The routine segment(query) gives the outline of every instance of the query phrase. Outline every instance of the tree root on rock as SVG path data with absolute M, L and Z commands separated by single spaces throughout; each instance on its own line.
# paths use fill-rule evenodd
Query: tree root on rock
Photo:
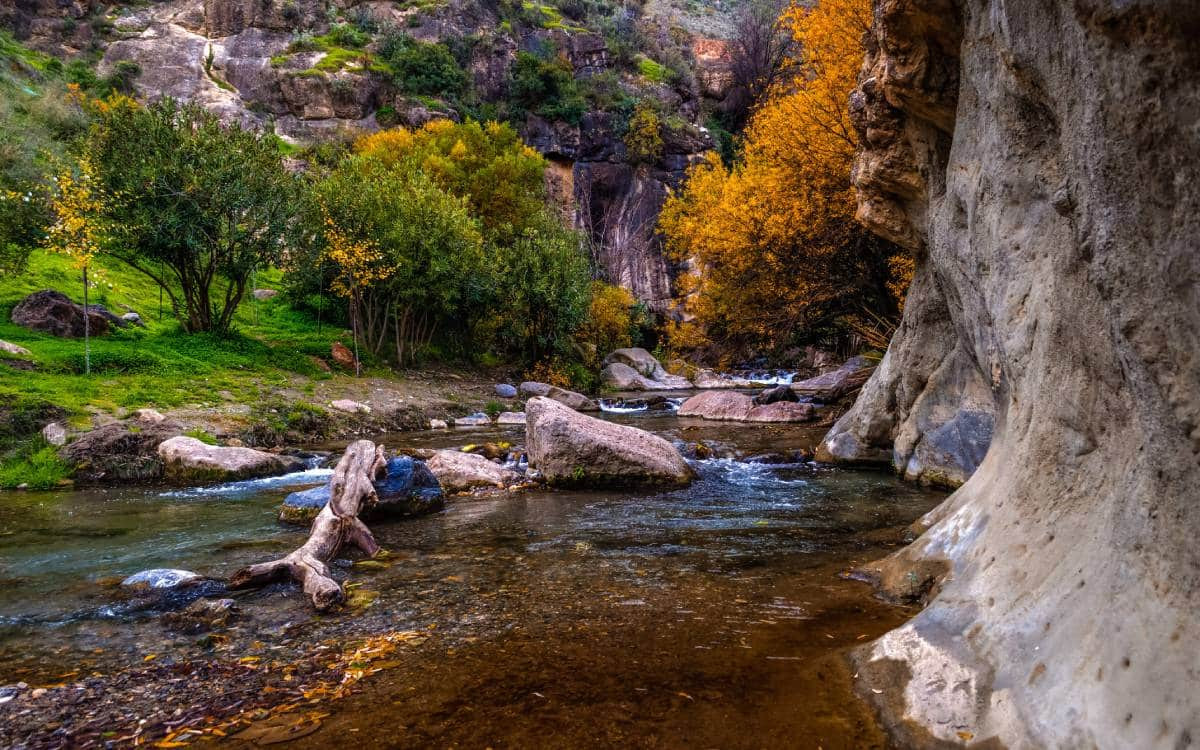
M 385 474 L 386 462 L 383 448 L 368 440 L 359 440 L 350 445 L 335 468 L 331 483 L 331 498 L 313 521 L 309 538 L 304 544 L 283 558 L 242 568 L 233 574 L 229 582 L 229 589 L 243 589 L 263 586 L 290 576 L 298 582 L 318 610 L 327 610 L 344 600 L 344 591 L 332 577 L 327 563 L 336 557 L 344 544 L 356 546 L 369 556 L 373 556 L 380 550 L 371 532 L 357 516 L 379 500 L 373 482 Z

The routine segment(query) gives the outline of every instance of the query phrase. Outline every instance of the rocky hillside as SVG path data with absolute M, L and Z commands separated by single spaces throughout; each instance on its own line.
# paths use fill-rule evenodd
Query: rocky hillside
M 967 472 L 987 452 L 968 482 L 920 523 L 921 538 L 874 569 L 887 594 L 931 601 L 921 614 L 864 651 L 859 672 L 863 691 L 909 746 L 1182 748 L 1199 738 L 1200 610 L 1200 516 L 1196 501 L 1200 470 L 1200 271 L 1200 215 L 1197 64 L 1200 9 L 1194 2 L 942 2 L 938 0 L 875 0 L 875 25 L 852 111 L 866 144 L 855 169 L 860 218 L 882 235 L 911 248 L 920 259 L 899 332 L 856 404 L 824 441 L 826 455 L 848 461 L 885 460 L 908 474 Z
M 138 96 L 150 100 L 163 95 L 199 102 L 228 120 L 271 130 L 292 147 L 347 138 L 356 133 L 394 125 L 419 126 L 435 118 L 503 119 L 514 123 L 531 145 L 551 160 L 551 186 L 567 214 L 589 238 L 594 258 L 606 276 L 661 312 L 671 299 L 673 271 L 663 256 L 653 229 L 666 192 L 715 141 L 704 125 L 719 108 L 730 82 L 725 42 L 711 35 L 728 33 L 730 5 L 652 3 L 642 8 L 599 0 L 556 0 L 557 6 L 510 0 L 208 0 L 108 3 L 96 0 L 25 0 L 0 11 L 0 23 L 26 44 L 62 57 L 94 61 L 99 75 L 134 70 L 133 87 Z M 629 121 L 639 112 L 652 123 L 651 136 L 634 143 Z

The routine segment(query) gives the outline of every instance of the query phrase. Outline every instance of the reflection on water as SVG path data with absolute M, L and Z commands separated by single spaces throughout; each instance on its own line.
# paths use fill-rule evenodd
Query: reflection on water
M 703 665 L 713 683 L 738 681 L 728 654 L 710 663 L 698 655 L 705 649 L 752 649 L 782 665 L 804 652 L 796 642 L 770 640 L 759 629 L 818 617 L 830 639 L 860 637 L 863 616 L 842 615 L 846 582 L 833 583 L 836 571 L 859 555 L 879 554 L 879 533 L 906 525 L 937 503 L 941 496 L 898 482 L 890 475 L 801 464 L 746 463 L 737 457 L 812 448 L 823 429 L 792 425 L 730 425 L 646 412 L 608 417 L 650 429 L 670 440 L 724 445 L 733 457 L 698 461 L 699 480 L 690 488 L 670 491 L 541 491 L 451 500 L 445 512 L 419 519 L 375 524 L 376 539 L 394 554 L 386 568 L 365 570 L 339 560 L 334 574 L 380 593 L 374 604 L 361 612 L 317 617 L 293 585 L 237 594 L 244 618 L 223 635 L 230 653 L 268 648 L 277 658 L 322 638 L 436 626 L 440 645 L 460 659 L 484 659 L 496 673 L 549 669 L 549 665 L 507 663 L 525 648 L 574 665 L 591 680 L 618 679 L 620 658 L 583 631 L 591 624 L 611 628 L 627 654 L 651 647 L 637 658 L 673 670 L 678 659 Z M 198 489 L 126 488 L 6 494 L 0 502 L 0 682 L 48 680 L 65 666 L 106 671 L 158 654 L 160 659 L 195 658 L 212 646 L 164 628 L 152 607 L 120 606 L 119 579 L 146 568 L 178 568 L 217 577 L 296 547 L 307 531 L 277 524 L 278 505 L 288 491 L 326 481 L 328 470 L 314 469 L 285 477 Z M 381 436 L 391 450 L 454 446 L 493 439 L 522 443 L 522 427 L 490 428 Z M 448 667 L 444 651 L 435 665 L 424 664 L 411 678 Z M 472 673 L 443 681 L 482 679 L 483 666 L 463 664 Z M 524 700 L 495 695 L 496 705 L 519 705 Z M 647 633 L 675 632 L 669 642 Z M 469 746 L 481 737 L 457 736 Z

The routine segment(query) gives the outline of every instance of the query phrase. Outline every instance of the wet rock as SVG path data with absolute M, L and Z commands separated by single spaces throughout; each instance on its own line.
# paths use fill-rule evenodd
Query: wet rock
M 60 456 L 73 467 L 75 479 L 87 482 L 142 481 L 162 478 L 163 462 L 158 453 L 158 445 L 182 432 L 181 424 L 163 418 L 159 421 L 139 420 L 112 423 L 84 433 L 60 450 Z
M 695 473 L 671 443 L 643 430 L 606 421 L 580 414 L 551 399 L 534 397 L 527 403 L 527 448 L 531 467 L 540 471 L 547 481 L 554 484 L 590 486 L 661 485 L 686 485 L 694 479 Z
M 754 406 L 745 417 L 746 422 L 781 423 L 805 422 L 814 419 L 815 410 L 812 404 L 780 401 L 768 405 Z
M 271 299 L 278 295 L 278 291 L 273 289 L 256 289 L 251 293 L 255 300 L 263 301 Z
M 533 381 L 525 381 L 520 384 L 518 388 L 519 394 L 528 397 L 543 396 L 547 396 L 552 388 L 549 384 Z
M 778 402 L 796 402 L 800 400 L 796 392 L 788 385 L 784 384 L 766 389 L 752 400 L 757 405 L 767 405 Z
M 50 289 L 28 295 L 13 308 L 11 315 L 12 322 L 27 328 L 59 337 L 72 338 L 82 338 L 85 334 L 85 316 L 89 335 L 102 336 L 109 332 L 118 318 L 97 305 L 91 305 L 85 313 L 83 305 L 75 303 L 62 293 Z
M 497 417 L 496 424 L 501 425 L 526 425 L 526 412 L 502 412 Z
M 826 401 L 833 401 L 856 391 L 868 380 L 875 368 L 875 363 L 864 357 L 857 356 L 848 360 L 837 369 L 809 379 L 791 384 L 791 388 L 796 394 Z
M 350 349 L 340 342 L 334 342 L 331 346 L 331 358 L 337 366 L 346 371 L 355 371 L 356 367 L 356 359 L 353 353 Z
M 189 571 L 177 569 L 164 569 L 147 569 L 131 575 L 121 581 L 121 586 L 133 588 L 140 588 L 161 590 L 177 588 L 195 583 L 203 579 L 199 574 Z
M 163 473 L 167 479 L 178 482 L 230 481 L 277 475 L 303 470 L 305 466 L 303 462 L 293 457 L 282 456 L 248 448 L 213 446 L 191 437 L 179 436 L 168 439 L 159 445 L 157 451 L 163 463 Z
M 42 430 L 41 433 L 46 442 L 51 446 L 60 447 L 65 445 L 67 436 L 65 427 L 61 423 L 54 422 L 46 425 Z
M 462 492 L 480 488 L 505 488 L 520 483 L 523 479 L 521 475 L 487 459 L 481 455 L 449 450 L 437 450 L 427 462 L 428 468 L 437 479 L 444 491 L 451 493 Z
M 213 599 L 200 598 L 194 601 L 182 610 L 164 614 L 161 619 L 164 625 L 173 631 L 190 634 L 196 634 L 227 627 L 239 615 L 239 610 L 234 600 L 229 598 Z
M 507 399 L 516 398 L 518 394 L 518 389 L 510 384 L 496 384 L 494 388 L 494 392 L 498 397 Z
M 345 413 L 358 414 L 367 414 L 371 413 L 371 409 L 368 405 L 355 401 L 347 399 L 341 399 L 330 402 L 330 406 L 334 409 Z
M 492 422 L 491 418 L 485 413 L 480 412 L 462 417 L 458 417 L 453 420 L 456 427 L 475 427 L 490 426 Z
M 6 341 L 0 340 L 0 352 L 17 356 L 32 356 L 32 353 L 28 349 Z

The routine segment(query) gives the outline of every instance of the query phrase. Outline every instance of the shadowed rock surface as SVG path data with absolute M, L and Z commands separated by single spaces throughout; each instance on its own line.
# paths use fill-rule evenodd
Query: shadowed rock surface
M 209 445 L 193 437 L 177 436 L 162 442 L 158 447 L 157 452 L 163 463 L 164 476 L 169 480 L 182 482 L 195 481 L 227 481 L 275 475 L 304 470 L 303 462 L 293 457 L 283 456 L 243 447 L 229 447 Z
M 850 106 L 865 147 L 854 167 L 861 221 L 915 252 L 919 264 L 899 332 L 855 406 L 824 440 L 824 451 L 838 459 L 890 459 L 909 475 L 974 462 L 992 432 L 987 456 L 959 490 L 917 524 L 924 534 L 910 546 L 869 568 L 888 596 L 930 601 L 918 617 L 858 652 L 860 686 L 902 744 L 927 747 L 988 742 L 1007 747 L 1182 748 L 1200 738 L 1200 620 L 1200 509 L 1195 502 L 1200 475 L 1200 266 L 1195 237 L 1200 236 L 1200 147 L 1197 142 L 1200 6 L 1190 2 L 966 3 L 877 1 L 866 65 Z

